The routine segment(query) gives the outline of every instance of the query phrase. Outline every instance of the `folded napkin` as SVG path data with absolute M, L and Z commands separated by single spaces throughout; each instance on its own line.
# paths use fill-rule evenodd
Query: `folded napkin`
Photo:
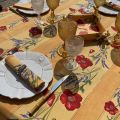
M 6 57 L 5 61 L 8 66 L 13 70 L 15 71 L 15 73 L 19 75 L 29 86 L 35 90 L 41 89 L 44 85 L 46 83 L 42 80 L 41 79 L 41 78 L 32 72 L 26 65 L 21 63 L 21 62 L 17 57 L 13 55 L 8 55 L 10 56 Z

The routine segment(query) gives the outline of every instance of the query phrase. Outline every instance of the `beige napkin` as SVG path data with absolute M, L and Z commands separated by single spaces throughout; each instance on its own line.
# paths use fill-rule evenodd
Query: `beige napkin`
M 41 79 L 41 78 L 32 72 L 26 65 L 21 63 L 21 62 L 17 57 L 13 55 L 8 55 L 10 56 L 6 57 L 5 61 L 8 66 L 13 70 L 14 70 L 16 74 L 18 74 L 28 85 L 29 83 L 29 86 L 35 90 L 41 89 L 44 85 L 46 83 L 42 80 Z

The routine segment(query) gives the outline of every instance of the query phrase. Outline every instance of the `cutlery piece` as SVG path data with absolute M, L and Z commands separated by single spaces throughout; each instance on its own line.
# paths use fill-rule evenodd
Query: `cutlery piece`
M 116 10 L 120 11 L 120 6 L 111 2 L 106 2 L 105 5 L 106 6 L 110 7 Z
M 18 15 L 23 18 L 23 19 L 28 20 L 28 18 L 26 16 L 22 15 L 14 9 L 11 7 L 9 7 L 9 10 L 14 13 Z
M 32 8 L 28 8 L 20 6 L 14 5 L 13 6 L 14 8 L 26 10 L 34 10 Z
M 19 48 L 20 47 L 15 47 L 4 51 L 0 56 L 0 60 L 4 59 L 6 56 L 10 54 L 10 52 L 17 52 Z
M 43 96 L 39 102 L 38 102 L 36 106 L 35 105 L 29 114 L 29 116 L 33 116 L 36 111 L 41 107 L 44 102 L 45 104 L 45 102 L 54 91 L 69 77 L 69 75 L 67 75 L 62 78 L 57 82 L 56 82 L 47 95 Z

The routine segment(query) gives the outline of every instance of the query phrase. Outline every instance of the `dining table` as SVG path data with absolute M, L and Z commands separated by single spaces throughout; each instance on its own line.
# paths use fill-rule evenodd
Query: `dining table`
M 47 93 L 43 92 L 32 97 L 23 99 L 11 98 L 5 96 L 0 93 L 0 120 L 61 120 L 120 120 L 120 59 L 120 52 L 114 48 L 108 43 L 107 44 L 103 38 L 101 41 L 95 40 L 89 40 L 91 41 L 84 40 L 85 44 L 83 49 L 81 53 L 77 56 L 79 64 L 78 69 L 72 72 L 76 75 L 81 78 L 76 82 L 75 78 L 71 78 L 67 83 L 61 85 L 46 101 L 37 111 L 31 118 L 29 115 L 29 113 L 32 109 L 41 99 Z M 6 9 L 0 13 L 0 48 L 4 50 L 4 51 L 13 49 L 20 44 L 21 46 L 18 51 L 24 52 L 22 51 L 31 52 L 36 52 L 44 54 L 51 61 L 53 69 L 53 78 L 47 88 L 48 90 L 63 76 L 72 73 L 66 70 L 63 65 L 63 59 L 57 54 L 58 48 L 64 43 L 61 39 L 58 34 L 54 37 L 50 38 L 46 37 L 43 35 L 38 38 L 33 38 L 29 35 L 29 31 L 31 28 L 36 26 L 35 21 L 35 17 L 28 17 L 27 21 L 20 16 L 12 12 L 8 9 Z M 55 11 L 55 14 L 60 15 L 64 14 L 66 15 L 72 12 L 81 12 L 81 10 L 78 10 L 80 6 L 88 5 L 88 1 L 84 0 L 62 0 L 59 5 Z M 118 32 L 115 27 L 115 20 L 116 16 L 111 16 L 100 13 L 100 19 L 101 23 L 105 29 L 105 32 L 109 31 L 110 35 L 114 35 Z M 41 16 L 43 21 L 46 21 L 50 14 L 49 12 Z M 32 5 L 29 3 L 22 3 L 23 7 Z M 77 91 L 73 91 L 69 88 L 73 88 Z M 81 32 L 80 35 L 85 33 Z M 75 5 L 77 6 L 75 10 Z

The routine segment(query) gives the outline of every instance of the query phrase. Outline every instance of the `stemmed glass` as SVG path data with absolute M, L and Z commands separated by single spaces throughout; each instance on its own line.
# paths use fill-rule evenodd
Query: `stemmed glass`
M 116 65 L 120 66 L 120 12 L 119 12 L 116 18 L 115 22 L 115 26 L 117 30 L 117 34 L 116 34 L 112 36 L 108 39 L 112 47 L 114 48 L 111 52 L 111 56 L 112 60 Z
M 98 12 L 98 8 L 106 3 L 106 0 L 94 0 L 94 2 L 96 6 L 95 8 L 94 6 L 95 11 L 95 15 L 98 17 L 99 16 Z
M 75 36 L 77 28 L 77 23 L 74 21 L 67 18 L 63 18 L 62 20 L 58 22 L 58 31 L 59 37 L 64 41 L 64 45 L 63 43 L 62 48 L 61 46 L 58 50 L 58 55 L 59 55 L 64 58 L 66 57 L 65 45 L 65 41 L 73 37 L 74 36 Z
M 67 57 L 64 62 L 64 67 L 68 70 L 75 70 L 78 66 L 78 65 L 75 59 L 73 58 L 76 57 L 79 53 L 80 55 L 80 51 L 81 52 L 84 45 L 84 39 L 80 36 L 75 36 L 71 38 L 69 38 L 69 39 L 65 41 L 65 49 L 67 53 Z
M 48 17 L 48 22 L 52 24 L 53 24 L 56 19 L 57 19 L 55 15 L 54 10 L 59 6 L 60 0 L 46 0 L 47 4 L 51 11 L 51 14 L 49 18 Z
M 120 46 L 120 12 L 119 12 L 116 18 L 115 22 L 115 26 L 117 29 L 117 33 L 114 37 L 114 42 L 118 43 Z
M 37 15 L 37 20 L 36 21 L 38 26 L 41 26 L 42 22 L 41 19 L 41 15 L 40 14 L 42 13 L 44 6 L 44 0 L 31 0 L 32 7 L 36 13 Z

